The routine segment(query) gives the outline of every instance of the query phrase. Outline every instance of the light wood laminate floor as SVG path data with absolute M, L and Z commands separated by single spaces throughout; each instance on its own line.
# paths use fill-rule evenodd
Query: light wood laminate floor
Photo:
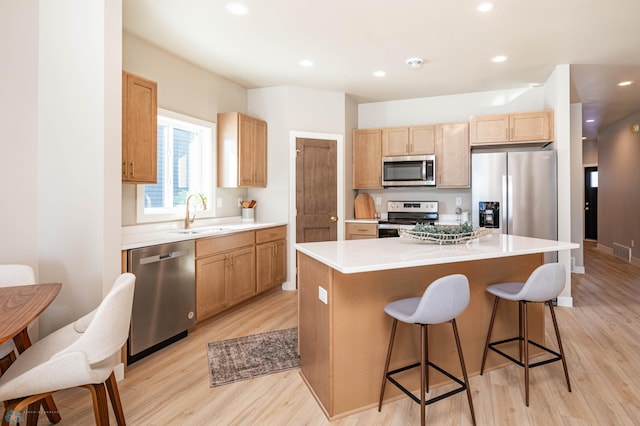
M 567 357 L 573 392 L 568 393 L 560 362 L 531 370 L 531 400 L 528 409 L 524 404 L 523 373 L 521 367 L 511 366 L 470 378 L 478 425 L 631 425 L 640 423 L 640 268 L 596 250 L 594 243 L 585 243 L 586 275 L 573 275 L 574 309 L 557 308 L 557 314 Z M 297 292 L 274 291 L 199 328 L 184 340 L 132 365 L 119 385 L 126 418 L 129 425 L 322 425 L 329 424 L 296 370 L 281 373 L 215 388 L 209 387 L 206 352 L 206 342 L 297 326 Z M 381 413 L 374 408 L 330 422 L 336 425 L 398 425 L 419 424 L 419 406 L 407 398 L 384 404 Z M 60 425 L 84 425 L 93 423 L 91 399 L 87 390 L 75 389 L 57 393 L 55 398 L 63 419 Z M 437 425 L 471 425 L 465 393 L 460 394 L 427 407 L 427 423 Z M 550 316 L 547 308 L 547 343 L 555 348 Z

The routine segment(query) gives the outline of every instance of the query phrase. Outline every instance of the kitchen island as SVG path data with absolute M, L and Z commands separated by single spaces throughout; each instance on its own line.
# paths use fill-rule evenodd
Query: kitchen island
M 457 273 L 465 274 L 469 279 L 471 296 L 469 306 L 457 320 L 467 369 L 471 376 L 479 372 L 493 302 L 493 298 L 484 291 L 488 285 L 506 281 L 524 281 L 535 268 L 544 262 L 543 253 L 578 248 L 577 244 L 498 234 L 493 234 L 466 244 L 450 245 L 427 244 L 403 238 L 393 238 L 307 243 L 297 244 L 299 307 L 299 348 L 301 360 L 301 374 L 328 418 L 332 419 L 377 405 L 392 320 L 384 312 L 384 305 L 400 298 L 420 296 L 431 282 L 442 276 Z M 450 324 L 443 324 L 429 328 L 430 360 L 457 376 L 461 374 Z M 390 369 L 415 362 L 419 357 L 419 333 L 415 327 L 400 323 Z M 494 339 L 511 337 L 517 333 L 517 304 L 503 303 L 499 311 L 493 333 Z M 544 344 L 544 314 L 543 305 L 529 308 L 530 338 Z M 490 355 L 486 367 L 492 369 L 508 363 Z M 401 392 L 394 387 L 388 385 L 385 399 L 400 398 Z M 419 389 L 419 376 L 404 378 L 410 389 Z M 434 386 L 445 379 L 438 374 L 432 374 L 431 382 Z

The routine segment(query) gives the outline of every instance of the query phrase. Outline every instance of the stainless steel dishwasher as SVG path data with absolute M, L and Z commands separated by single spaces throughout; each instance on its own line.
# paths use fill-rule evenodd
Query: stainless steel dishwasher
M 190 240 L 128 250 L 128 270 L 136 275 L 136 281 L 132 313 L 130 335 L 128 343 L 128 363 L 134 362 L 145 356 L 186 336 L 189 328 L 195 325 L 195 285 L 194 240 Z

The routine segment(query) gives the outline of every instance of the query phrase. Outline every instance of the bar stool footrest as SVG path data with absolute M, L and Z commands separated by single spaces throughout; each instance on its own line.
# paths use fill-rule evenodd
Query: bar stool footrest
M 436 402 L 466 390 L 467 388 L 465 382 L 450 374 L 450 373 L 429 361 L 426 362 L 427 368 L 430 366 L 453 381 L 459 384 L 461 386 L 448 392 L 425 401 L 425 405 L 429 405 Z M 386 374 L 386 378 L 408 396 L 413 399 L 416 403 L 420 404 L 421 400 L 412 392 L 410 391 L 393 378 L 392 375 L 414 368 L 418 367 L 422 364 L 419 362 L 390 371 Z
M 490 343 L 488 346 L 491 350 L 508 359 L 521 367 L 525 367 L 524 363 L 508 354 L 495 347 L 495 346 L 513 342 L 514 341 L 524 341 L 524 337 L 516 337 L 507 339 Z M 562 355 L 534 341 L 530 340 L 527 342 L 555 356 L 554 357 L 541 361 L 535 363 L 529 364 L 529 368 L 531 368 L 543 365 L 562 360 Z

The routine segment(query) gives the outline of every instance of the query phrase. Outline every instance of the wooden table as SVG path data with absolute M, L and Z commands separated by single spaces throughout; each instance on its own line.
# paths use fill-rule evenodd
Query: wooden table
M 44 283 L 31 285 L 0 287 L 0 344 L 12 339 L 19 353 L 23 352 L 32 344 L 27 332 L 28 325 L 32 322 L 45 310 L 58 294 L 61 288 L 62 283 Z M 42 404 L 49 419 L 53 423 L 59 422 L 61 418 L 52 397 L 43 399 Z M 39 403 L 36 408 L 39 412 Z M 30 412 L 28 417 L 33 416 Z

